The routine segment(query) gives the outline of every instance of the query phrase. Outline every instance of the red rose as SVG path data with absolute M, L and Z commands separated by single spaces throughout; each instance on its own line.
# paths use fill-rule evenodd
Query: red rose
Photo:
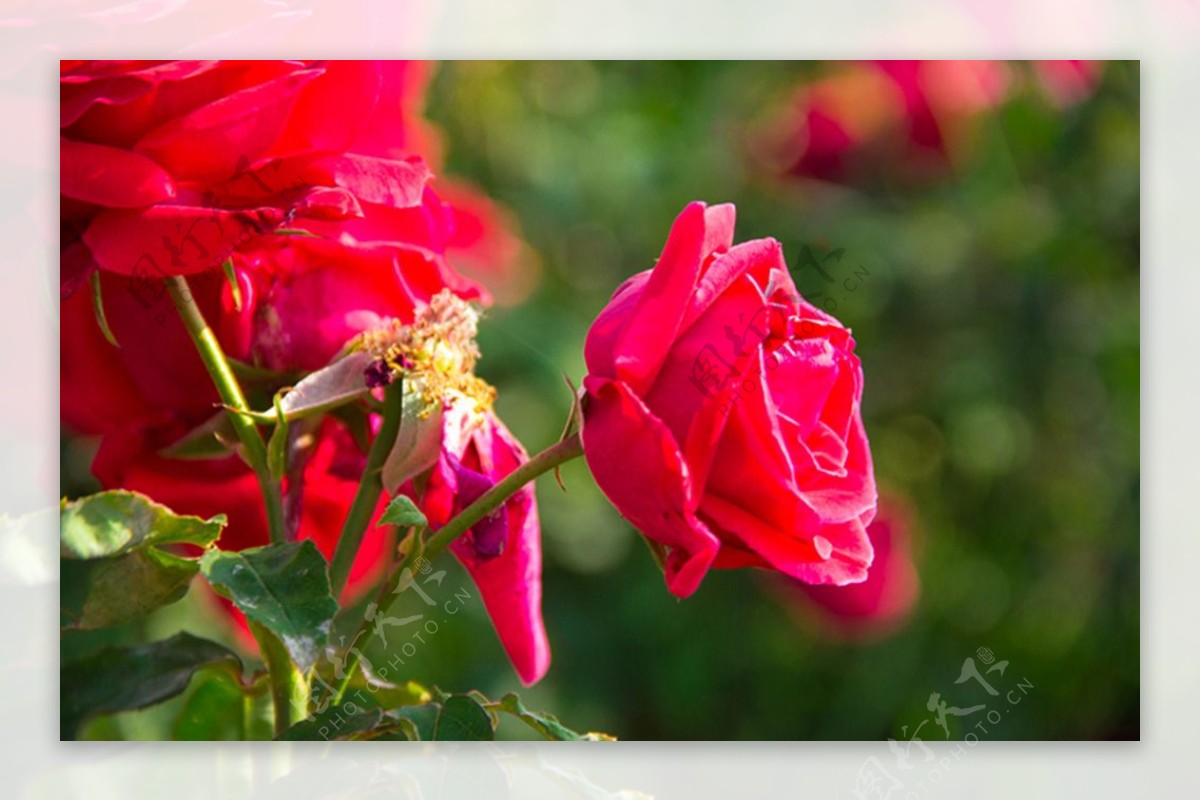
M 385 83 L 403 80 L 400 72 L 374 62 L 184 61 L 176 62 L 63 62 L 60 81 L 61 181 L 65 283 L 96 267 L 144 279 L 217 270 L 229 251 L 243 246 L 297 218 L 362 216 L 356 201 L 367 178 L 387 182 L 400 164 L 373 148 L 356 149 L 356 144 L 372 142 L 380 126 L 403 132 L 400 111 L 377 108 Z M 337 113 L 348 105 L 362 110 L 355 114 Z
M 696 202 L 679 214 L 657 266 L 624 282 L 587 334 L 583 445 L 588 464 L 605 495 L 643 534 L 667 548 L 666 578 L 669 589 L 680 597 L 692 594 L 710 567 L 766 566 L 809 583 L 845 584 L 864 580 L 874 552 L 865 529 L 875 513 L 876 496 L 871 457 L 860 413 L 863 376 L 849 330 L 799 297 L 787 270 L 779 243 L 768 238 L 733 246 L 734 206 L 711 206 Z
M 453 212 L 425 192 L 430 172 L 413 147 L 431 139 L 420 132 L 410 97 L 420 93 L 422 67 L 405 62 L 212 62 L 63 63 L 61 82 L 61 146 L 64 285 L 69 289 L 95 267 L 130 276 L 131 290 L 170 274 L 218 273 L 226 259 L 271 241 L 280 229 L 301 228 L 344 243 L 366 246 L 374 242 L 420 252 L 443 273 L 445 245 L 453 238 Z
M 447 287 L 465 299 L 488 300 L 483 290 L 452 269 L 447 252 L 468 263 L 519 247 L 496 221 L 504 213 L 457 186 L 452 190 L 469 201 L 466 211 L 444 204 L 430 185 L 432 177 L 414 148 L 437 148 L 437 141 L 417 113 L 428 69 L 409 62 L 63 62 L 61 75 L 63 288 L 66 296 L 99 267 L 104 307 L 122 350 L 107 352 L 83 296 L 64 300 L 63 413 L 65 422 L 90 432 L 144 418 L 149 408 L 200 422 L 217 397 L 163 289 L 164 275 L 188 274 L 201 308 L 229 356 L 275 371 L 311 370 L 322 366 L 353 335 L 388 317 L 410 320 L 414 306 Z M 236 302 L 221 267 L 231 263 L 241 293 Z M 74 388 L 88 386 L 88 395 L 112 396 L 95 404 Z
M 234 549 L 268 544 L 266 520 L 254 473 L 236 456 L 196 459 L 169 458 L 163 452 L 219 411 L 216 390 L 162 285 L 165 275 L 187 274 L 194 299 L 229 357 L 256 367 L 264 377 L 243 381 L 263 409 L 274 390 L 325 364 L 354 336 L 389 318 L 411 323 L 415 312 L 445 288 L 464 300 L 488 300 L 484 290 L 455 271 L 447 254 L 470 261 L 520 245 L 497 221 L 503 213 L 463 187 L 452 190 L 470 202 L 464 211 L 441 201 L 419 153 L 438 144 L 416 114 L 426 69 L 406 62 L 82 62 L 62 65 L 62 133 L 63 285 L 61 353 L 62 421 L 82 433 L 104 435 L 93 470 L 104 486 L 139 490 L 183 513 L 230 517 L 219 546 Z M 514 535 L 484 569 L 468 563 L 503 641 L 526 682 L 542 676 L 549 659 L 540 617 L 540 559 L 537 516 L 531 491 L 508 504 Z M 330 557 L 364 468 L 365 455 L 339 422 L 327 418 L 315 433 L 303 466 L 284 481 L 285 517 L 298 538 L 311 539 Z M 454 457 L 487 475 L 503 475 L 526 455 L 498 421 L 489 420 L 484 451 L 485 433 L 445 444 Z M 355 596 L 383 567 L 384 529 L 371 526 L 351 572 L 346 595 Z M 75 290 L 97 269 L 104 309 L 119 349 L 105 341 L 92 309 L 91 292 Z M 236 294 L 222 267 L 231 262 Z
M 166 295 L 161 278 L 169 274 L 190 274 L 193 294 L 229 356 L 274 371 L 303 371 L 323 366 L 350 337 L 387 317 L 410 319 L 414 307 L 447 286 L 462 297 L 484 299 L 481 289 L 456 273 L 446 260 L 446 249 L 456 242 L 455 210 L 438 199 L 417 149 L 438 145 L 417 113 L 428 69 L 412 62 L 189 61 L 185 62 L 64 62 L 61 66 L 63 302 L 63 422 L 89 433 L 164 421 L 198 423 L 212 414 L 216 393 Z M 101 269 L 101 296 L 120 350 L 103 343 L 85 293 L 70 294 L 95 269 Z M 236 299 L 221 267 L 231 261 L 241 297 Z

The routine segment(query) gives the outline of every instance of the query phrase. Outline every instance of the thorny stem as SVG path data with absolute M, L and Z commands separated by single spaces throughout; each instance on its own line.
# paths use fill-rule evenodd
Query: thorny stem
M 214 333 L 205 320 L 184 277 L 174 276 L 166 278 L 167 289 L 182 320 L 229 413 L 234 428 L 243 446 L 245 455 L 258 480 L 265 504 L 271 541 L 279 544 L 286 540 L 286 535 L 280 487 L 272 477 L 268 468 L 266 446 L 255 423 L 243 413 L 249 410 L 244 394 Z M 308 685 L 304 676 L 292 661 L 286 649 L 277 637 L 264 627 L 252 621 L 248 621 L 267 667 L 273 702 L 276 736 L 307 716 Z
M 576 433 L 565 438 L 535 456 L 499 481 L 490 489 L 434 533 L 425 544 L 424 556 L 431 561 L 474 524 L 498 507 L 519 490 L 535 478 L 582 454 L 583 450 L 580 434 Z
M 384 581 L 375 600 L 376 608 L 372 619 L 385 615 L 399 594 L 397 581 L 413 581 L 412 566 L 418 559 L 434 560 L 456 539 L 464 534 L 477 522 L 502 504 L 532 480 L 583 454 L 581 439 L 577 431 L 538 454 L 509 474 L 438 530 L 422 547 L 418 531 L 410 539 L 410 546 L 398 569 Z M 353 646 L 362 637 L 362 642 L 347 654 L 340 681 L 331 698 L 330 704 L 335 706 L 339 704 L 361 660 L 361 656 L 375 629 L 365 616 L 351 642 Z
M 249 411 L 249 407 L 231 367 L 214 333 L 205 320 L 184 277 L 172 276 L 165 279 L 168 291 L 181 318 L 230 415 L 233 426 L 243 446 L 246 459 L 256 475 L 265 503 L 271 542 L 280 543 L 287 540 L 280 488 L 268 469 L 266 446 L 256 425 L 245 413 Z

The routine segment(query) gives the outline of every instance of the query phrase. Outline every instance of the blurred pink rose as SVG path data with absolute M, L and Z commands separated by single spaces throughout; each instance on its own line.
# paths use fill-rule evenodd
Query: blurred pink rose
M 881 494 L 878 513 L 867 529 L 875 550 L 875 559 L 864 582 L 844 587 L 815 586 L 774 576 L 771 585 L 783 602 L 805 623 L 816 621 L 818 629 L 835 638 L 872 638 L 886 635 L 894 631 L 906 621 L 915 606 L 920 594 L 920 581 L 912 558 L 912 514 L 906 502 L 887 492 Z
M 1060 108 L 1065 108 L 1078 104 L 1092 95 L 1100 81 L 1103 63 L 1098 61 L 1064 60 L 1034 61 L 1034 69 L 1037 80 L 1042 90 L 1054 105 Z
M 882 175 L 901 178 L 916 178 L 945 171 L 969 144 L 970 123 L 978 114 L 999 105 L 1007 95 L 1012 81 L 1009 64 L 991 61 L 885 61 L 848 64 L 800 89 L 787 116 L 774 122 L 762 145 L 773 162 L 792 175 L 838 182 L 850 182 Z

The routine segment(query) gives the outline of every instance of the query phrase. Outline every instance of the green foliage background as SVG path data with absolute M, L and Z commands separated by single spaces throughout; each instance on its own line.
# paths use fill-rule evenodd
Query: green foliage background
M 1010 663 L 1001 686 L 1034 685 L 984 739 L 1122 739 L 1139 737 L 1139 75 L 1136 63 L 1108 63 L 1095 96 L 1063 111 L 1027 89 L 979 120 L 971 159 L 937 181 L 834 187 L 781 182 L 755 165 L 750 135 L 801 83 L 829 71 L 831 65 L 780 63 L 463 63 L 442 64 L 430 93 L 428 115 L 446 133 L 446 175 L 469 178 L 517 214 L 542 277 L 525 303 L 490 311 L 482 324 L 480 373 L 499 388 L 498 412 L 532 452 L 557 438 L 570 401 L 562 375 L 583 376 L 582 344 L 588 325 L 624 277 L 653 265 L 675 214 L 691 199 L 738 204 L 737 239 L 779 238 L 802 292 L 814 286 L 795 269 L 803 244 L 845 248 L 843 264 L 868 271 L 854 291 L 834 290 L 838 317 L 855 331 L 866 377 L 864 412 L 880 483 L 911 499 L 922 596 L 909 625 L 886 639 L 860 644 L 830 641 L 798 623 L 753 571 L 713 572 L 694 597 L 681 602 L 669 595 L 646 549 L 595 487 L 580 460 L 563 469 L 566 494 L 549 478 L 538 483 L 545 553 L 545 616 L 555 660 L 547 677 L 521 697 L 576 729 L 607 731 L 623 739 L 903 739 L 927 718 L 930 692 L 961 706 L 986 701 L 972 685 L 955 685 L 963 660 L 985 646 Z M 412 679 L 457 692 L 478 688 L 492 698 L 520 689 L 465 575 L 455 569 L 439 591 L 449 601 L 461 586 L 473 596 L 408 658 L 397 641 L 370 654 L 380 665 L 401 658 Z M 146 624 L 164 637 L 200 611 L 187 600 Z M 151 712 L 124 716 L 122 737 L 161 734 Z M 65 444 L 64 493 L 87 468 L 80 449 Z M 927 723 L 920 736 L 940 740 L 941 730 Z M 416 598 L 393 615 L 421 612 Z M 951 718 L 953 738 L 968 730 Z

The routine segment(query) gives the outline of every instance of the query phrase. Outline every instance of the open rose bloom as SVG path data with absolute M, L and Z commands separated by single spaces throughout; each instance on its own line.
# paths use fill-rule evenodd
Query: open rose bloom
M 734 207 L 692 203 L 678 216 L 656 267 L 626 280 L 599 317 L 587 337 L 583 440 L 588 465 L 604 494 L 639 531 L 666 550 L 665 571 L 669 590 L 680 597 L 694 593 L 709 568 L 768 567 L 807 583 L 841 585 L 864 581 L 874 553 L 866 529 L 875 514 L 876 492 L 870 451 L 860 412 L 864 378 L 849 330 L 801 298 L 788 273 L 780 244 L 769 238 L 733 245 Z

